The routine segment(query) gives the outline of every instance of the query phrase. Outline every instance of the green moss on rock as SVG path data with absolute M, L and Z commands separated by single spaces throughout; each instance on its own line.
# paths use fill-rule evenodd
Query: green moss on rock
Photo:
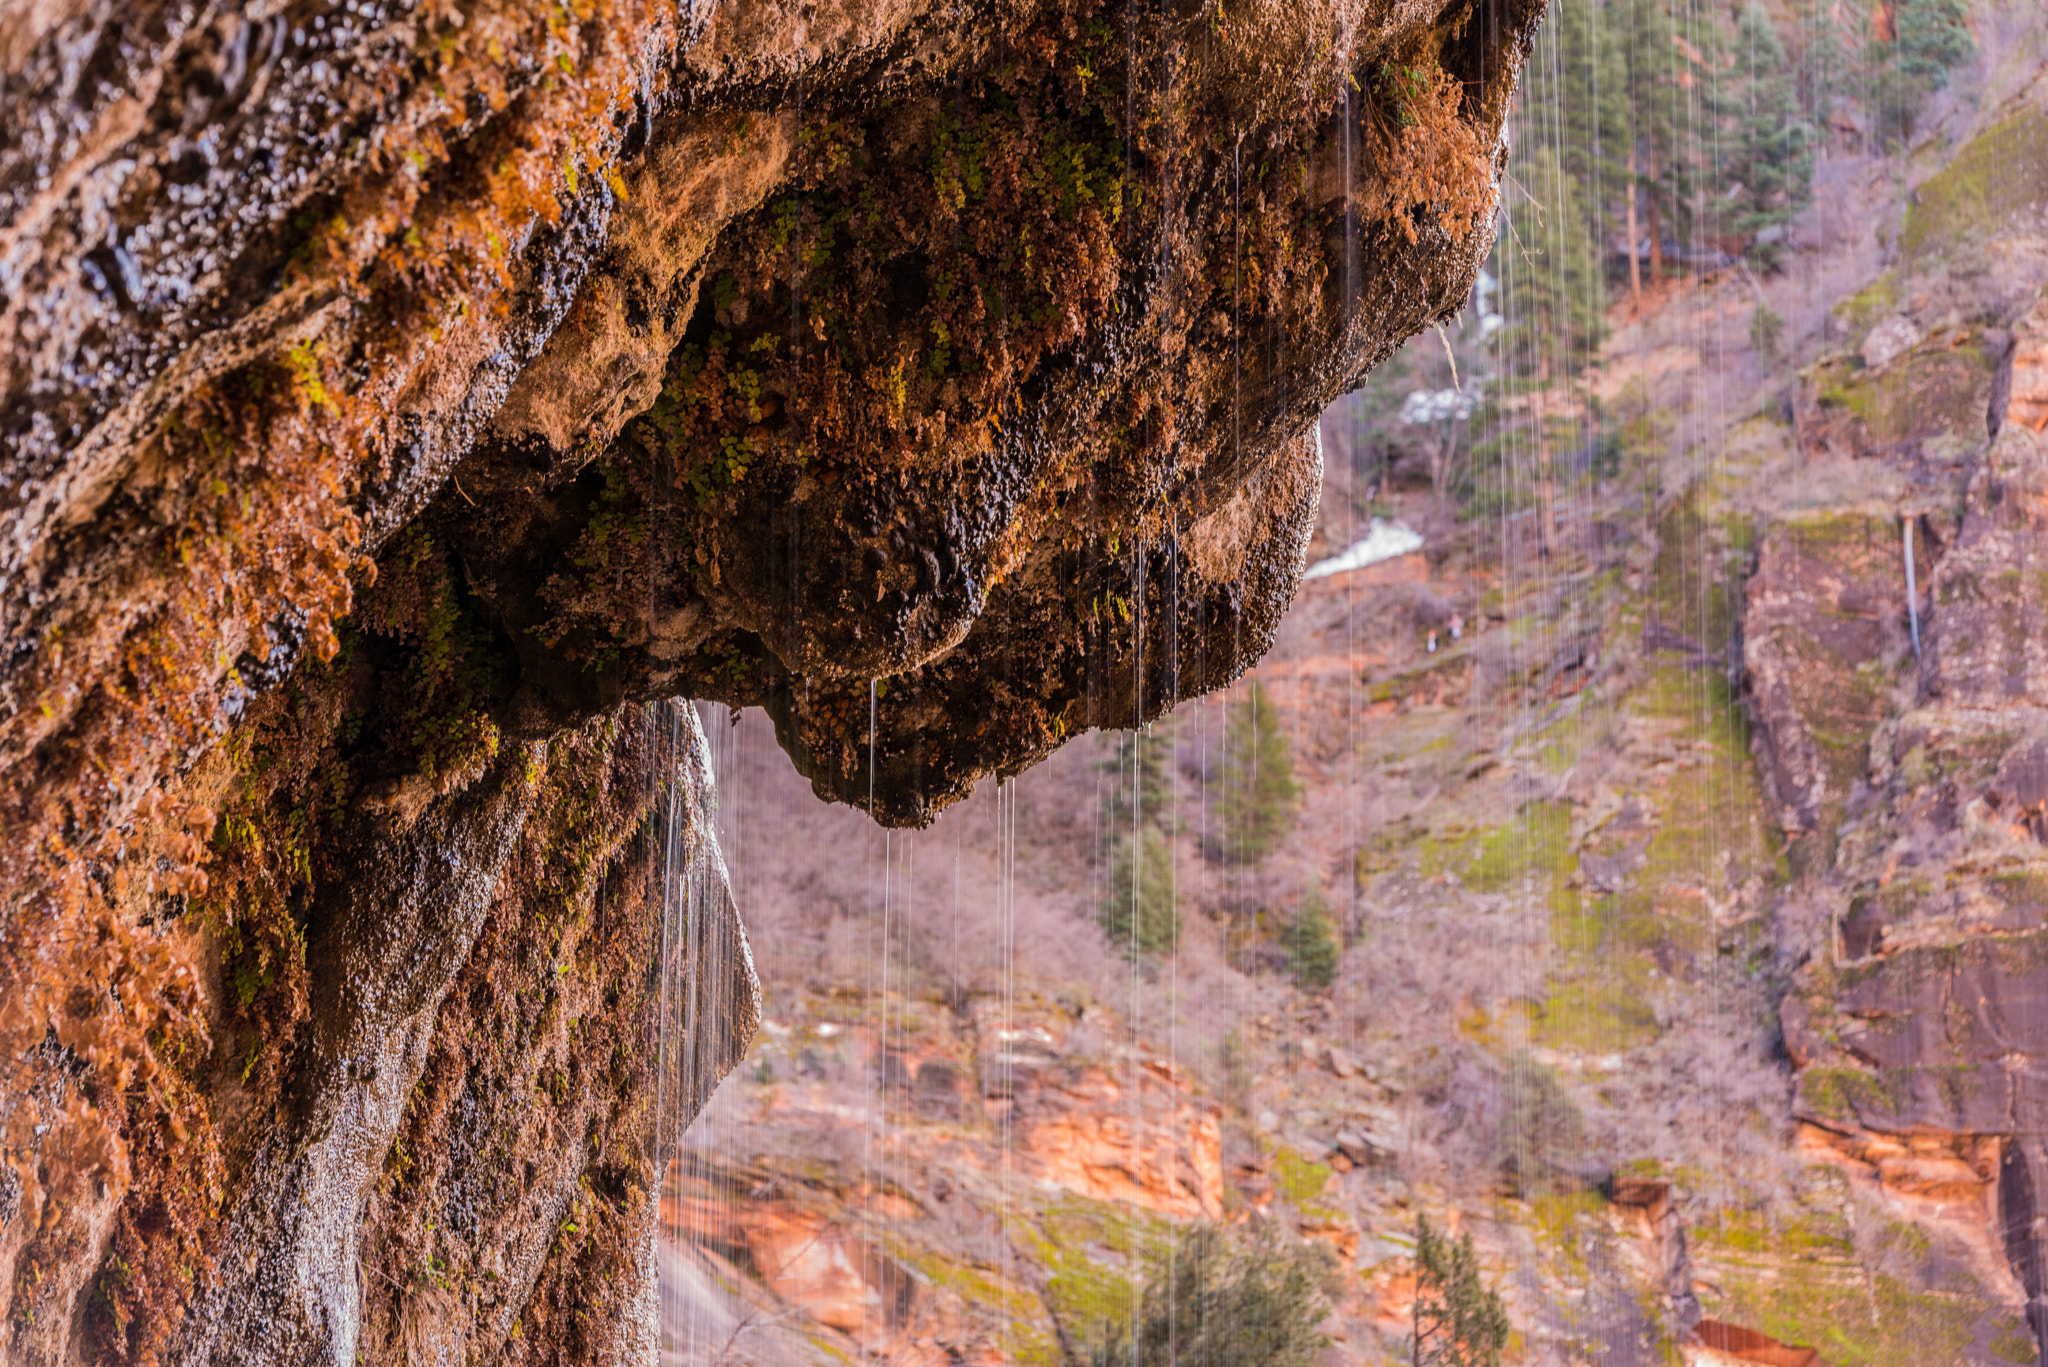
M 2048 200 L 2048 114 L 2029 109 L 1991 126 L 1966 144 L 1946 168 L 1922 182 L 1915 192 L 1899 237 L 1901 250 L 1909 257 L 1926 257 L 1965 247 L 2021 212 L 2038 211 Z

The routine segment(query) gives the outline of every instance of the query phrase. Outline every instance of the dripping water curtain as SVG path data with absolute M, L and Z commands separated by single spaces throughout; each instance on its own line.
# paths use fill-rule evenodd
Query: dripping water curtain
M 659 1195 L 659 1224 L 654 1236 L 666 1246 L 710 1231 L 688 1228 L 678 1185 L 690 1160 L 684 1138 L 722 1079 L 742 1060 L 763 1016 L 760 987 L 716 832 L 717 797 L 711 748 L 693 703 L 675 700 L 650 708 L 654 758 L 654 895 L 660 899 L 652 949 L 655 1011 L 650 1031 L 655 1074 L 652 1148 Z M 661 1285 L 662 1362 L 688 1361 L 698 1345 L 676 1340 L 694 1338 L 695 1315 L 677 1312 L 688 1298 L 670 1285 L 672 1246 L 656 1257 Z

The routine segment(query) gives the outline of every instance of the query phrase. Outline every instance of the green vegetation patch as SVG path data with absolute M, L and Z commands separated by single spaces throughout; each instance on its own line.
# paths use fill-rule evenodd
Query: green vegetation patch
M 1337 1219 L 1340 1213 L 1319 1203 L 1333 1175 L 1333 1170 L 1329 1165 L 1311 1160 L 1294 1149 L 1282 1146 L 1276 1149 L 1272 1156 L 1272 1174 L 1276 1191 L 1306 1216 Z
M 1585 1236 L 1589 1234 L 1596 1239 L 1605 1234 L 1607 1201 L 1596 1189 L 1547 1191 L 1530 1196 L 1527 1203 L 1535 1229 L 1542 1244 L 1560 1256 L 1575 1280 L 1583 1280 L 1588 1273 L 1584 1247 Z
M 1642 848 L 1643 862 L 1620 892 L 1588 900 L 1566 882 L 1575 864 L 1561 812 L 1530 812 L 1540 838 L 1529 841 L 1533 861 L 1550 870 L 1553 942 L 1562 954 L 1542 1001 L 1531 1012 L 1532 1040 L 1544 1046 L 1590 1054 L 1625 1052 L 1657 1037 L 1654 1002 L 1661 985 L 1659 964 L 1676 973 L 1716 952 L 1715 909 L 1755 874 L 1769 882 L 1782 876 L 1780 841 L 1759 815 L 1764 802 L 1750 751 L 1747 719 L 1722 670 L 1696 667 L 1665 657 L 1624 703 L 1633 715 L 1658 725 L 1680 762 L 1647 793 L 1658 817 Z M 1681 590 L 1685 579 L 1676 565 L 1665 566 L 1666 592 Z M 1679 533 L 1704 537 L 1707 523 L 1698 520 Z M 1666 534 L 1667 550 L 1678 539 Z
M 1535 802 L 1524 807 L 1518 819 L 1495 829 L 1484 838 L 1476 856 L 1461 875 L 1466 885 L 1479 892 L 1502 892 L 1515 885 L 1520 874 L 1543 881 L 1555 894 L 1569 892 L 1565 884 L 1578 865 L 1571 843 L 1571 822 L 1569 805 L 1559 802 Z
M 1876 372 L 1866 371 L 1852 358 L 1840 358 L 1820 364 L 1810 372 L 1817 404 L 1823 409 L 1841 410 L 1861 421 L 1869 442 L 1881 444 L 1953 434 L 1975 442 L 1984 439 L 1991 367 L 1980 347 L 1967 344 L 1923 347 Z
M 1364 834 L 1355 857 L 1355 869 L 1361 887 L 1372 876 L 1404 869 L 1427 881 L 1448 874 L 1460 874 L 1475 858 L 1486 835 L 1462 821 L 1460 811 L 1436 810 L 1402 817 Z M 1421 748 L 1405 752 L 1412 758 L 1427 753 Z
M 1658 1022 L 1646 996 L 1649 986 L 1646 962 L 1632 956 L 1619 960 L 1612 971 L 1551 983 L 1533 1021 L 1532 1040 L 1543 1046 L 1589 1054 L 1623 1052 L 1655 1040 Z
M 1782 839 L 1758 814 L 1766 810 L 1751 750 L 1748 717 L 1723 671 L 1659 666 L 1638 698 L 1641 714 L 1682 723 L 1674 738 L 1697 761 L 1660 791 L 1661 821 L 1647 848 L 1647 866 L 1637 880 L 1640 888 L 1723 882 L 1737 885 L 1754 873 L 1770 878 L 1778 872 Z
M 1771 1256 L 1750 1274 L 1721 1275 L 1722 1296 L 1705 1298 L 1709 1314 L 1760 1330 L 1784 1342 L 1815 1346 L 1829 1367 L 1919 1367 L 1930 1362 L 1966 1362 L 1986 1293 L 1974 1286 L 1953 1291 L 1915 1290 L 1894 1277 L 1869 1273 L 1852 1259 L 1793 1255 L 1787 1251 Z
M 1054 1367 L 1063 1360 L 1057 1339 L 1048 1320 L 1045 1305 L 1030 1291 L 1006 1281 L 998 1271 L 947 1257 L 897 1237 L 885 1236 L 885 1248 L 889 1255 L 935 1287 L 952 1292 L 972 1307 L 995 1312 L 1004 1318 L 1003 1342 L 1010 1361 L 1035 1367 Z
M 1887 1113 L 1896 1110 L 1895 1099 L 1881 1078 L 1864 1070 L 1845 1068 L 1812 1068 L 1798 1076 L 1796 1110 L 1827 1120 L 1854 1121 L 1865 1111 Z
M 1948 167 L 1920 184 L 1906 215 L 1899 244 L 1908 258 L 1936 255 L 1966 243 L 2048 200 L 2048 114 L 2029 109 L 1993 126 L 1965 145 Z
M 1776 1218 L 1768 1211 L 1728 1208 L 1713 1213 L 1694 1226 L 1694 1238 L 1704 1245 L 1734 1253 L 1775 1254 L 1805 1258 L 1850 1258 L 1854 1249 L 1848 1222 L 1834 1212 L 1810 1211 L 1789 1219 Z
M 1769 1211 L 1735 1207 L 1708 1212 L 1691 1224 L 1692 1249 L 1704 1283 L 1703 1306 L 1708 1315 L 1754 1328 L 1785 1342 L 1815 1346 L 1829 1367 L 1904 1367 L 1908 1364 L 1967 1362 L 1987 1309 L 1998 1301 L 1962 1269 L 1932 1257 L 1929 1237 L 1915 1225 L 1853 1213 L 1846 1178 L 1832 1167 L 1815 1166 L 1800 1174 L 1798 1204 Z
M 1864 333 L 1896 308 L 1898 296 L 1898 281 L 1895 272 L 1886 272 L 1857 294 L 1837 305 L 1833 311 L 1856 334 Z
M 1098 1343 L 1117 1326 L 1128 1324 L 1136 1312 L 1142 1289 L 1143 1260 L 1169 1245 L 1172 1226 L 1161 1217 L 1069 1194 L 1042 1210 L 1036 1222 L 1017 1222 L 1012 1234 L 1046 1273 L 1045 1300 L 1065 1339 L 1070 1343 Z
M 2038 1350 L 2034 1339 L 2023 1323 L 2016 1320 L 2000 1326 L 2000 1332 L 1994 1336 L 1988 1346 L 1991 1353 L 2002 1360 L 2031 1367 L 2038 1362 Z
M 1709 518 L 1702 491 L 1697 486 L 1671 502 L 1660 515 L 1657 524 L 1657 549 L 1649 587 L 1650 607 L 1661 625 L 1698 643 L 1704 652 L 1722 650 L 1733 640 L 1743 573 L 1754 532 L 1747 519 L 1733 516 Z

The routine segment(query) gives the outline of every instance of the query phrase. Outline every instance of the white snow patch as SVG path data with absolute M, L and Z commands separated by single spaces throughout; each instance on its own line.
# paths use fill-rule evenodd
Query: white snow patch
M 1477 397 L 1454 388 L 1437 390 L 1417 390 L 1406 395 L 1397 420 L 1405 425 L 1426 425 L 1438 422 L 1469 419 L 1477 404 Z
M 1310 567 L 1303 576 L 1305 580 L 1349 572 L 1414 552 L 1424 545 L 1422 536 L 1399 522 L 1391 522 L 1377 517 L 1372 519 L 1367 535 L 1339 554 Z

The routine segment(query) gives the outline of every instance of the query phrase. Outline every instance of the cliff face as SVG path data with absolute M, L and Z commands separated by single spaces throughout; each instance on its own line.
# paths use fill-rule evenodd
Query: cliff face
M 0 19 L 0 635 L 1 888 L 0 927 L 0 1344 L 9 1360 L 384 1361 L 412 1356 L 624 1361 L 647 1347 L 652 1152 L 745 1042 L 754 990 L 705 826 L 694 723 L 641 707 L 679 694 L 770 707 L 782 742 L 820 792 L 918 823 L 991 770 L 1013 771 L 1084 727 L 1132 721 L 1234 676 L 1263 651 L 1297 580 L 1320 477 L 1311 418 L 1405 337 L 1461 302 L 1487 246 L 1501 122 L 1538 4 L 1188 6 L 1144 13 L 1089 4 L 531 5 L 33 5 Z M 680 954 L 709 994 L 666 1091 L 650 1058 Z M 696 939 L 658 950 L 682 884 L 697 888 Z
M 1976 1213 L 2025 1293 L 2036 1334 L 2048 1329 L 2040 1236 L 2044 1120 L 2041 1058 L 2043 973 L 2042 803 L 2048 794 L 2042 736 L 2041 591 L 2043 448 L 2035 356 L 2039 307 L 2001 336 L 1931 337 L 1863 382 L 1872 388 L 1915 383 L 1915 362 L 1937 347 L 1959 350 L 1978 379 L 1967 404 L 1932 421 L 1971 458 L 1900 463 L 1911 478 L 1898 516 L 1795 523 L 1767 538 L 1749 616 L 1775 618 L 1777 630 L 1748 638 L 1753 674 L 1772 683 L 1761 708 L 1784 815 L 1825 875 L 1817 908 L 1788 928 L 1809 957 L 1784 1008 L 1785 1042 L 1800 1072 L 1796 1112 L 1817 1141 L 1852 1156 L 1900 1195 Z M 1835 583 L 1813 574 L 1787 593 L 1775 577 L 1790 548 L 1816 532 L 1843 573 Z M 1906 527 L 1914 544 L 1920 639 L 1917 657 L 1892 602 L 1904 603 Z M 1793 649 L 1860 629 L 1870 639 L 1862 650 L 1792 664 Z M 1823 814 L 1800 831 L 1803 809 Z

